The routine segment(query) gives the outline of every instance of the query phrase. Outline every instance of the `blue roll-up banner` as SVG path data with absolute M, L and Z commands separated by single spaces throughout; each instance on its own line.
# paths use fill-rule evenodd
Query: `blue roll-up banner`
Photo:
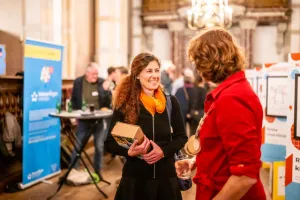
M 21 188 L 25 188 L 47 178 L 60 173 L 60 119 L 49 117 L 49 112 L 55 112 L 56 104 L 61 101 L 62 79 L 63 46 L 44 42 L 27 39 L 24 48 L 24 89 L 23 112 L 23 171 Z
M 5 75 L 6 73 L 6 52 L 5 45 L 1 45 L 0 43 L 0 75 Z

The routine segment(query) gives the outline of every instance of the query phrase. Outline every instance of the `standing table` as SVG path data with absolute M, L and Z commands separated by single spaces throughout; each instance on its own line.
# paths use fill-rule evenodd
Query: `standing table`
M 93 164 L 91 160 L 87 154 L 84 150 L 84 149 L 90 138 L 92 134 L 96 130 L 96 126 L 99 122 L 101 123 L 103 118 L 108 118 L 112 115 L 112 111 L 111 110 L 107 110 L 105 111 L 94 111 L 93 113 L 87 112 L 77 111 L 69 112 L 63 111 L 60 113 L 50 113 L 49 115 L 53 117 L 63 118 L 68 119 L 76 118 L 75 119 L 87 121 L 85 122 L 89 124 L 89 130 L 87 130 L 86 137 L 83 139 L 82 144 L 79 149 L 75 143 L 79 144 L 80 144 L 75 134 L 73 132 L 72 134 L 75 139 L 75 142 L 72 139 L 70 134 L 68 134 L 68 136 L 74 148 L 77 153 L 76 157 L 72 163 L 71 164 L 67 172 L 61 178 L 59 182 L 59 186 L 56 192 L 47 199 L 51 199 L 53 197 L 59 192 L 63 185 L 66 181 L 69 174 L 72 169 L 77 161 L 80 159 L 87 170 L 95 185 L 98 191 L 106 198 L 108 197 L 99 187 L 96 182 L 91 173 L 86 163 L 81 156 L 81 153 L 84 153 L 86 157 L 92 166 L 93 166 Z M 110 182 L 102 179 L 99 181 L 102 181 L 110 185 Z

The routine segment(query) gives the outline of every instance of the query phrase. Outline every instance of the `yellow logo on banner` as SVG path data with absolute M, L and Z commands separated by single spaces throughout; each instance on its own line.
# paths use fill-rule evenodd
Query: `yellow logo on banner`
M 48 60 L 59 61 L 61 60 L 61 50 L 47 47 L 43 47 L 39 46 L 26 44 L 25 47 L 25 51 L 24 53 L 25 57 L 31 58 L 42 59 Z

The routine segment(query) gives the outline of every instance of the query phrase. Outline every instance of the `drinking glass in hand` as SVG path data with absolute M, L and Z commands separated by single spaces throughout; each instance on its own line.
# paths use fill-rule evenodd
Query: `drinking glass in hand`
M 188 157 L 188 155 L 182 154 L 175 156 L 176 162 L 175 164 L 178 177 L 184 180 L 190 179 L 191 177 L 190 160 Z

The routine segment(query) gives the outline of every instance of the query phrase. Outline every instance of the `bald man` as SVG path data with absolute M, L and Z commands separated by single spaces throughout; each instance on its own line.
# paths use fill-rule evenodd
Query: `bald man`
M 109 82 L 102 79 L 98 77 L 98 73 L 99 67 L 97 63 L 90 63 L 87 67 L 86 71 L 84 76 L 77 78 L 74 82 L 72 93 L 72 99 L 71 99 L 73 110 L 78 110 L 82 109 L 82 104 L 83 100 L 88 104 L 93 104 L 95 107 L 95 111 L 104 108 L 111 108 L 111 97 L 112 95 L 109 89 Z M 94 156 L 94 167 L 101 179 L 102 177 L 101 172 L 102 164 L 102 160 L 104 148 L 104 141 L 106 138 L 106 132 L 104 128 L 102 120 L 96 124 L 96 130 L 93 134 L 94 138 L 95 153 Z M 79 141 L 82 142 L 87 134 L 87 131 L 89 131 L 89 127 L 87 123 L 83 120 L 79 120 L 76 131 L 76 135 Z M 76 158 L 76 153 L 77 152 L 73 151 L 72 160 Z M 79 167 L 79 162 L 75 163 L 75 168 Z

